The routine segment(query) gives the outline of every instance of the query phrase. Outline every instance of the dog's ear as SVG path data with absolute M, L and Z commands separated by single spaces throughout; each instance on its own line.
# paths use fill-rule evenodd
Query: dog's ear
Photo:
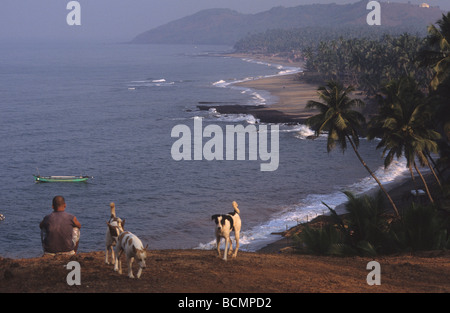
M 232 217 L 228 215 L 225 215 L 222 221 L 222 225 L 225 226 L 225 222 L 227 219 L 230 224 L 230 230 L 233 230 L 234 228 L 234 222 Z
M 123 219 L 121 224 L 123 229 L 124 229 L 125 221 L 125 219 Z
M 147 250 L 148 246 L 148 244 L 146 244 L 146 247 L 145 245 L 144 250 Z
M 220 215 L 218 214 L 214 215 L 212 215 L 211 218 L 212 221 L 213 219 L 216 223 L 217 225 L 218 221 L 219 220 L 217 220 Z
M 115 226 L 113 226 L 108 222 L 107 221 L 107 225 L 110 231 L 113 232 L 115 231 Z

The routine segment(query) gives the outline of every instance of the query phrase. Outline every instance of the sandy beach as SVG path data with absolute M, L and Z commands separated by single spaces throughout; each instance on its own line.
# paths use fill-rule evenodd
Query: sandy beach
M 306 105 L 309 100 L 318 100 L 317 91 L 318 86 L 299 81 L 298 74 L 283 75 L 242 82 L 235 84 L 237 86 L 249 88 L 256 90 L 262 90 L 267 91 L 276 98 L 275 102 L 268 105 L 251 106 L 237 105 L 198 105 L 199 110 L 208 110 L 213 107 L 218 112 L 224 114 L 250 114 L 264 123 L 269 123 L 304 124 L 307 118 L 315 114 L 316 111 L 306 109 Z
M 214 107 L 219 113 L 228 114 L 252 114 L 263 123 L 285 123 L 290 124 L 305 123 L 306 119 L 316 113 L 316 111 L 306 109 L 306 105 L 309 100 L 318 100 L 317 91 L 318 85 L 310 84 L 300 80 L 302 73 L 287 74 L 246 81 L 234 84 L 236 86 L 250 88 L 256 90 L 263 90 L 268 92 L 275 98 L 275 102 L 268 105 L 256 106 L 230 105 L 222 105 L 218 106 L 212 105 L 199 105 L 200 110 L 207 110 Z M 244 59 L 248 59 L 287 66 L 304 68 L 304 62 L 291 62 L 280 57 L 272 56 L 236 54 L 228 54 L 228 56 Z
M 276 97 L 276 102 L 265 108 L 265 110 L 277 110 L 284 114 L 302 118 L 306 118 L 312 115 L 315 111 L 305 109 L 306 105 L 309 100 L 314 100 L 318 101 L 317 91 L 318 85 L 306 83 L 300 80 L 302 73 L 288 74 L 247 81 L 236 84 L 238 86 L 246 87 L 258 90 L 263 90 L 267 91 L 272 95 Z M 270 57 L 268 56 L 256 55 L 246 56 L 242 54 L 233 54 L 234 57 L 245 58 L 249 58 L 279 65 L 296 67 L 302 69 L 306 68 L 304 62 L 292 62 L 283 58 L 274 56 Z
M 318 86 L 299 81 L 298 76 L 299 74 L 291 74 L 289 75 L 285 75 L 266 78 L 239 83 L 237 86 L 247 87 L 258 90 L 263 90 L 268 91 L 277 98 L 277 102 L 266 107 L 265 110 L 274 110 L 281 111 L 282 113 L 300 118 L 306 118 L 316 113 L 315 111 L 306 109 L 307 101 L 314 100 L 318 101 L 317 90 Z

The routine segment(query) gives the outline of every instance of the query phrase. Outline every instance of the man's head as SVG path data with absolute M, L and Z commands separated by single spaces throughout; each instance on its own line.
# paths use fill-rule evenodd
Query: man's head
M 55 196 L 53 199 L 52 206 L 55 212 L 56 211 L 63 211 L 65 209 L 66 205 L 65 200 L 63 196 Z

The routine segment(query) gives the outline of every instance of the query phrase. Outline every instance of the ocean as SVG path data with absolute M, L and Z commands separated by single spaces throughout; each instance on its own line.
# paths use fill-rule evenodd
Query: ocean
M 117 215 L 126 220 L 125 228 L 139 236 L 150 249 L 179 249 L 187 248 L 210 249 L 214 246 L 214 224 L 210 215 L 230 212 L 232 200 L 238 202 L 242 217 L 241 250 L 254 251 L 279 238 L 272 234 L 327 212 L 322 201 L 333 207 L 345 202 L 343 191 L 365 192 L 377 186 L 359 162 L 352 150 L 327 152 L 325 136 L 314 140 L 306 139 L 313 132 L 304 125 L 279 125 L 279 167 L 274 171 L 260 171 L 260 160 L 174 160 L 170 150 L 176 139 L 170 135 L 176 124 L 192 127 L 195 119 L 202 118 L 204 125 L 248 125 L 256 122 L 252 115 L 221 115 L 214 111 L 198 111 L 198 103 L 257 105 L 269 105 L 277 100 L 266 92 L 233 86 L 239 81 L 297 72 L 302 69 L 245 59 L 227 57 L 218 55 L 231 49 L 224 46 L 97 44 L 43 44 L 2 44 L 0 51 L 0 164 L 3 182 L 0 192 L 0 213 L 6 217 L 0 224 L 0 256 L 16 258 L 42 256 L 39 223 L 51 210 L 52 199 L 56 194 L 66 197 L 67 211 L 77 216 L 82 225 L 79 252 L 103 250 L 110 202 L 115 202 Z M 404 162 L 396 162 L 385 172 L 380 152 L 375 150 L 376 143 L 361 139 L 360 154 L 384 183 L 396 182 L 407 175 Z M 93 175 L 88 183 L 35 183 L 32 174 L 49 175 Z

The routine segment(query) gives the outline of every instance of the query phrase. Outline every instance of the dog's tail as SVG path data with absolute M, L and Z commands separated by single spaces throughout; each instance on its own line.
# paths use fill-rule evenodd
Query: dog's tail
M 233 201 L 232 204 L 233 207 L 235 212 L 238 212 L 236 213 L 240 214 L 240 210 L 238 209 L 238 205 L 236 201 Z
M 116 203 L 112 202 L 110 204 L 111 217 L 116 217 L 115 208 L 115 204 Z

